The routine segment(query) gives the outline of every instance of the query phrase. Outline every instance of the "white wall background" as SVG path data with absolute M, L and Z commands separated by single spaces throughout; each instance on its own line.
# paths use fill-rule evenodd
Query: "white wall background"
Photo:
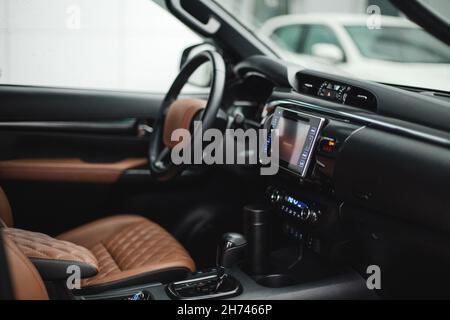
M 165 92 L 177 73 L 182 50 L 188 46 L 201 42 L 200 38 L 194 34 L 169 14 L 150 0 L 0 0 L 0 83 L 133 90 L 141 90 L 157 92 Z

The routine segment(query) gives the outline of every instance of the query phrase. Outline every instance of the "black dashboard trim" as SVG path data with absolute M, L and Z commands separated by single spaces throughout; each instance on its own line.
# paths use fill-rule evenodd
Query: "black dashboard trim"
M 269 106 L 292 105 L 298 106 L 314 112 L 324 113 L 336 117 L 346 119 L 376 128 L 422 140 L 428 142 L 450 148 L 450 139 L 448 139 L 434 135 L 422 132 L 408 128 L 363 116 L 337 110 L 333 110 L 314 104 L 299 101 L 292 99 L 283 99 L 281 100 L 273 100 L 269 102 Z
M 329 107 L 329 108 L 362 115 L 376 120 L 423 132 L 450 140 L 450 123 L 449 119 L 450 107 L 450 99 L 444 98 L 446 93 L 440 92 L 439 98 L 433 95 L 433 93 L 424 89 L 399 88 L 394 86 L 337 75 L 333 72 L 328 73 L 311 70 L 301 66 L 278 59 L 273 59 L 261 56 L 253 56 L 239 63 L 235 68 L 236 74 L 242 76 L 249 72 L 256 71 L 264 74 L 277 84 L 272 94 L 272 99 L 286 99 L 293 98 Z M 302 94 L 299 89 L 298 77 L 304 75 L 314 76 L 329 80 L 345 83 L 362 89 L 371 92 L 377 101 L 376 113 L 370 112 L 364 108 L 350 107 L 315 97 Z M 276 92 L 283 89 L 284 93 Z M 449 145 L 445 140 L 442 144 Z

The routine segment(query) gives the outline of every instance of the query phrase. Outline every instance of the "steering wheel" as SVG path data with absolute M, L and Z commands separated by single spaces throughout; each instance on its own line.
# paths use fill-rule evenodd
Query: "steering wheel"
M 220 54 L 214 51 L 207 50 L 201 52 L 196 55 L 185 64 L 171 86 L 163 101 L 156 119 L 153 126 L 153 132 L 150 138 L 149 153 L 149 166 L 151 175 L 161 181 L 166 181 L 174 177 L 186 169 L 186 165 L 174 165 L 170 158 L 171 152 L 178 142 L 171 141 L 171 135 L 174 130 L 182 128 L 191 131 L 194 119 L 201 122 L 203 131 L 212 128 L 216 119 L 220 106 L 225 88 L 226 74 L 225 62 Z M 181 91 L 193 73 L 202 65 L 210 60 L 212 67 L 212 79 L 210 93 L 207 101 L 196 99 L 178 99 Z M 201 115 L 200 119 L 197 118 Z

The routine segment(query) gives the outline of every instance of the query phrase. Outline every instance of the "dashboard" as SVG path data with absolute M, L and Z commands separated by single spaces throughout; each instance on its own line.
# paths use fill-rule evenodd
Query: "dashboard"
M 449 93 L 422 91 L 417 89 L 396 87 L 322 73 L 268 58 L 254 56 L 235 66 L 236 81 L 233 113 L 241 114 L 239 124 L 244 127 L 264 129 L 267 133 L 267 140 L 262 142 L 264 155 L 270 155 L 274 150 L 274 138 L 279 141 L 279 172 L 274 176 L 260 177 L 256 189 L 265 188 L 262 198 L 271 205 L 274 215 L 273 230 L 280 230 L 289 243 L 306 243 L 309 248 L 324 258 L 356 267 L 377 264 L 383 272 L 383 292 L 397 292 L 403 275 L 405 283 L 410 283 L 411 276 L 426 273 L 438 274 L 437 265 L 446 273 L 450 254 L 450 99 Z M 411 269 L 405 273 L 405 264 Z
M 281 214 L 310 225 L 320 226 L 321 220 L 330 211 L 341 217 L 354 212 L 373 214 L 379 217 L 398 219 L 444 232 L 450 232 L 450 194 L 450 97 L 443 93 L 422 93 L 370 82 L 321 73 L 263 57 L 252 57 L 236 66 L 235 73 L 243 79 L 257 75 L 265 90 L 256 90 L 257 112 L 250 112 L 247 117 L 251 123 L 261 123 L 261 127 L 269 132 L 264 152 L 270 154 L 273 146 L 273 136 L 279 141 L 279 174 L 268 183 L 267 197 L 279 210 Z
M 369 91 L 361 88 L 355 85 L 350 85 L 342 81 L 311 75 L 297 74 L 298 86 L 301 93 L 340 104 L 375 111 L 377 107 L 377 100 L 374 95 Z

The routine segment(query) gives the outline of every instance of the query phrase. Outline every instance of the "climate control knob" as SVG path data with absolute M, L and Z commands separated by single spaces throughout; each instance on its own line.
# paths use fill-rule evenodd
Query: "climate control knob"
M 310 218 L 311 212 L 311 210 L 307 208 L 303 208 L 305 209 L 302 209 L 301 213 L 300 218 L 302 221 L 306 221 Z
M 309 222 L 313 224 L 314 224 L 318 221 L 321 214 L 321 211 L 319 210 L 310 210 Z
M 270 196 L 270 201 L 272 204 L 276 204 L 281 202 L 283 198 L 283 197 L 280 191 L 276 190 L 273 190 Z

